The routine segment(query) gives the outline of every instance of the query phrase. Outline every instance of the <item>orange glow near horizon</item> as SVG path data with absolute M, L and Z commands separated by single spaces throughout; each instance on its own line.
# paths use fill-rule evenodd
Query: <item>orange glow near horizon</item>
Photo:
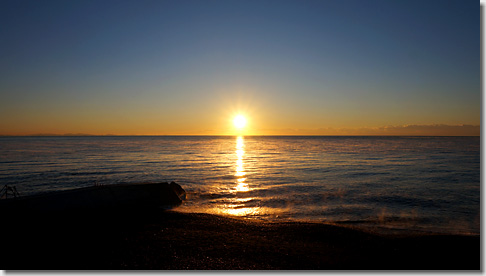
M 58 117 L 56 112 L 39 112 L 34 116 L 26 112 L 0 122 L 0 136 L 41 136 L 49 135 L 58 136 L 123 135 L 127 136 L 136 135 L 207 135 L 214 136 L 219 135 L 232 136 L 275 135 L 288 135 L 305 136 L 309 135 L 364 136 L 466 136 L 480 136 L 480 124 L 463 124 L 442 122 L 438 123 L 431 121 L 421 121 L 405 124 L 385 125 L 372 121 L 349 123 L 345 116 L 341 117 L 336 116 L 334 122 L 326 121 L 326 116 L 320 121 L 316 118 L 307 116 L 290 118 L 285 114 L 273 113 L 258 106 L 258 103 L 251 102 L 247 104 L 233 105 L 228 103 L 218 111 L 193 114 L 185 114 L 174 112 L 168 112 L 160 113 L 148 108 L 142 112 L 134 112 L 130 115 L 124 114 L 120 111 L 107 108 L 104 112 L 93 111 L 88 113 L 84 112 L 82 118 L 74 111 L 63 111 L 58 113 L 63 115 Z M 111 117 L 117 115 L 115 119 Z

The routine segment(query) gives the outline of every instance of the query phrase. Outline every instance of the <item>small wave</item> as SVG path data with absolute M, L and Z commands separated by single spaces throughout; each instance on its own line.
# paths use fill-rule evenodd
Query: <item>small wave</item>
M 366 171 L 368 172 L 359 172 L 351 173 L 347 174 L 347 176 L 352 177 L 362 177 L 375 176 L 383 175 L 387 175 L 391 174 L 388 172 L 372 172 Z
M 433 199 L 435 200 L 430 199 L 415 197 L 402 196 L 398 195 L 378 195 L 374 196 L 367 196 L 356 198 L 356 201 L 366 202 L 371 203 L 389 206 L 394 206 L 394 205 L 410 207 L 430 208 L 434 207 L 439 208 L 450 203 L 449 201 L 438 199 Z

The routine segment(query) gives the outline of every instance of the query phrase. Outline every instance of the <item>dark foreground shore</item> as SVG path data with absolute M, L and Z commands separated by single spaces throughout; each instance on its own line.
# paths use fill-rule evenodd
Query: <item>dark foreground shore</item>
M 61 214 L 46 216 L 17 217 L 11 214 L 2 222 L 2 269 L 11 270 L 206 270 L 355 270 L 480 270 L 480 240 L 478 236 L 434 235 L 421 235 L 381 236 L 347 228 L 324 224 L 302 223 L 262 223 L 204 214 L 191 214 L 166 211 L 141 212 L 124 210 L 117 213 Z

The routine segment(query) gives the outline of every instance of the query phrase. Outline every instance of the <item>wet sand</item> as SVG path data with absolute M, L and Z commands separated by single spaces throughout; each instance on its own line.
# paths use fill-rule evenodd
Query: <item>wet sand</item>
M 11 270 L 295 270 L 480 270 L 480 236 L 403 234 L 399 235 L 379 235 L 345 227 L 324 224 L 288 222 L 280 223 L 268 223 L 204 214 L 182 213 L 171 211 L 140 212 L 124 210 L 116 213 L 66 214 L 29 217 L 7 216 L 2 227 L 3 245 L 2 268 Z

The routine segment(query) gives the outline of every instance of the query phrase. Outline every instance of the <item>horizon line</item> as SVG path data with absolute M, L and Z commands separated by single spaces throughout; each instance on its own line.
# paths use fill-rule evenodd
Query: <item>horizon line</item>
M 241 136 L 246 137 L 479 137 L 482 135 L 407 135 L 387 134 L 389 135 L 381 134 L 355 135 L 351 134 L 345 135 L 329 135 L 321 134 L 307 135 L 285 134 L 258 135 L 252 134 L 248 135 L 226 134 L 216 134 L 212 135 L 204 134 L 81 134 L 83 133 L 75 134 L 71 134 L 26 134 L 22 135 L 8 134 L 0 134 L 0 137 L 237 137 Z

